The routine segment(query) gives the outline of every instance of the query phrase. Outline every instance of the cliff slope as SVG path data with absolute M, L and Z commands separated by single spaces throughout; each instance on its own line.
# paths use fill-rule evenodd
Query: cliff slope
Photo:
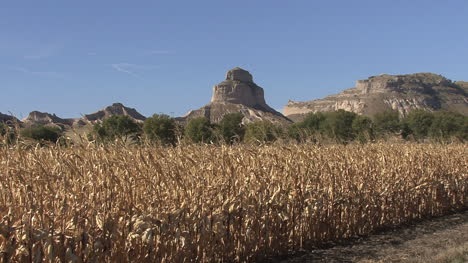
M 310 112 L 321 112 L 334 111 L 342 109 L 364 115 L 371 116 L 378 112 L 391 109 L 395 110 L 404 116 L 414 109 L 421 109 L 433 111 L 438 110 L 448 110 L 462 113 L 468 115 L 468 82 L 453 82 L 442 76 L 431 73 L 415 73 L 417 74 L 399 75 L 389 75 L 385 74 L 368 78 L 364 80 L 358 80 L 355 87 L 334 95 L 328 96 L 324 98 L 310 101 L 300 102 L 289 101 L 284 108 L 283 112 L 287 117 L 296 121 L 302 119 L 304 115 Z

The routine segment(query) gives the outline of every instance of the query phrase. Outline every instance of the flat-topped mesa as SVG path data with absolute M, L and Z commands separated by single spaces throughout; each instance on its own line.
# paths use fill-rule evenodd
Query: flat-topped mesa
M 211 99 L 211 103 L 226 103 L 241 104 L 248 107 L 257 108 L 266 111 L 275 111 L 266 104 L 264 96 L 264 90 L 253 82 L 252 76 L 249 72 L 238 67 L 235 68 L 230 70 L 226 74 L 226 80 L 218 84 L 213 87 L 213 94 Z
M 451 81 L 444 77 L 443 76 L 431 73 L 414 73 L 416 74 L 399 75 L 395 75 L 383 74 L 376 76 L 369 77 L 368 79 L 360 80 L 356 80 L 356 89 L 362 93 L 362 94 L 373 93 L 391 92 L 395 91 L 397 92 L 415 90 L 422 90 L 428 87 L 439 86 L 451 86 Z
M 396 110 L 403 116 L 416 109 L 421 109 L 433 111 L 438 110 L 446 110 L 458 112 L 464 114 L 468 114 L 468 83 L 460 81 L 455 83 L 440 75 L 431 73 L 414 73 L 416 74 L 396 75 L 381 74 L 377 76 L 373 76 L 363 80 L 357 80 L 354 88 L 344 90 L 340 93 L 328 96 L 324 98 L 310 101 L 298 102 L 290 101 L 284 108 L 283 112 L 287 117 L 296 121 L 300 121 L 308 112 L 320 112 L 335 111 L 341 109 L 369 116 L 372 116 L 379 112 L 387 110 Z

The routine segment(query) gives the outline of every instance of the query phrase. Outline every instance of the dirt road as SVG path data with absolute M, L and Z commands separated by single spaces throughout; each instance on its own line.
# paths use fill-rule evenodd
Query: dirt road
M 373 235 L 366 238 L 357 239 L 335 247 L 326 249 L 319 249 L 303 252 L 281 261 L 275 261 L 286 263 L 311 262 L 431 262 L 468 262 L 468 211 L 430 220 Z

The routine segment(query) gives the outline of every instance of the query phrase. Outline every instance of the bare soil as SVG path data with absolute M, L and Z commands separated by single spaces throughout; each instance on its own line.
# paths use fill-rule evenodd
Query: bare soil
M 389 230 L 363 238 L 357 238 L 329 248 L 301 252 L 282 260 L 273 260 L 273 262 L 291 263 L 306 262 L 451 262 L 455 263 L 462 262 L 468 262 L 468 211 L 428 220 L 394 229 Z

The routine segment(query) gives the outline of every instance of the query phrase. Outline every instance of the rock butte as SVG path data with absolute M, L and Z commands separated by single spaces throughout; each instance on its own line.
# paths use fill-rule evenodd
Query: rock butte
M 225 114 L 239 112 L 244 115 L 243 123 L 247 123 L 262 120 L 266 120 L 277 123 L 288 123 L 291 121 L 265 103 L 264 90 L 254 83 L 252 75 L 246 70 L 237 67 L 230 70 L 226 73 L 226 79 L 213 87 L 213 94 L 210 103 L 199 109 L 191 111 L 177 120 L 184 121 L 198 117 L 207 117 L 211 122 L 216 123 L 220 121 Z
M 310 101 L 300 102 L 289 101 L 284 108 L 283 112 L 287 117 L 296 121 L 301 120 L 308 112 L 320 112 L 335 111 L 341 109 L 369 116 L 385 110 L 395 110 L 404 116 L 414 109 L 435 110 L 448 110 L 468 114 L 468 85 L 464 82 L 453 82 L 439 75 L 428 73 L 415 73 L 417 74 L 399 75 L 393 75 L 383 74 L 378 76 L 374 76 L 364 80 L 358 80 L 355 87 L 334 95 L 328 96 L 324 98 Z

